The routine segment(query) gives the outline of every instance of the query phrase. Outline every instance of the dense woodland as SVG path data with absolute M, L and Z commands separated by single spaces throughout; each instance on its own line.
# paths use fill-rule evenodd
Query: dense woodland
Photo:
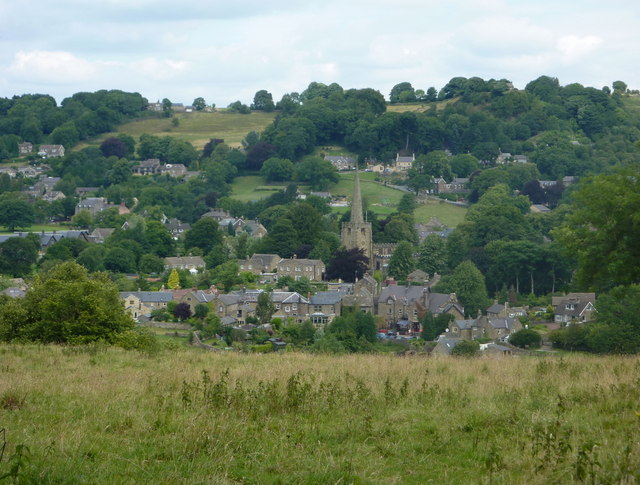
M 408 192 L 394 214 L 383 217 L 368 210 L 375 242 L 400 243 L 388 271 L 401 282 L 412 268 L 444 275 L 438 290 L 457 293 L 468 312 L 486 308 L 492 298 L 544 304 L 550 294 L 571 289 L 618 295 L 621 301 L 632 302 L 640 291 L 639 212 L 640 112 L 633 107 L 635 98 L 621 80 L 601 89 L 574 84 L 561 86 L 558 80 L 544 75 L 517 91 L 509 81 L 455 77 L 441 89 L 418 90 L 405 81 L 395 86 L 386 102 L 384 95 L 370 88 L 346 90 L 336 84 L 311 83 L 303 92 L 286 94 L 276 103 L 265 89 L 257 93 L 251 109 L 276 110 L 274 122 L 261 133 L 248 132 L 241 148 L 231 148 L 214 134 L 202 152 L 177 137 L 144 134 L 137 139 L 123 133 L 92 144 L 95 135 L 115 131 L 124 120 L 157 115 L 146 110 L 148 102 L 140 94 L 109 91 L 75 94 L 58 105 L 49 95 L 26 95 L 0 100 L 0 161 L 17 159 L 19 142 L 63 144 L 68 149 L 67 156 L 48 160 L 53 176 L 62 177 L 57 187 L 68 199 L 52 202 L 28 202 L 20 192 L 34 181 L 0 175 L 0 224 L 13 228 L 36 222 L 71 220 L 78 227 L 118 227 L 109 241 L 98 247 L 65 240 L 51 247 L 37 265 L 41 270 L 72 259 L 94 272 L 161 274 L 163 257 L 179 254 L 204 255 L 209 269 L 194 281 L 182 274 L 183 283 L 205 287 L 216 282 L 228 289 L 244 282 L 233 261 L 256 252 L 323 259 L 335 277 L 352 278 L 354 273 L 340 274 L 358 255 L 340 251 L 339 226 L 350 214 L 338 215 L 319 197 L 296 200 L 297 183 L 323 191 L 339 180 L 335 169 L 320 157 L 318 148 L 340 145 L 357 156 L 361 164 L 374 159 L 387 164 L 400 152 L 416 155 L 416 161 L 403 182 L 416 192 L 430 188 L 434 177 L 469 177 L 470 205 L 465 221 L 446 239 L 431 236 L 419 245 L 413 218 L 416 198 Z M 237 175 L 259 173 L 273 181 L 291 181 L 289 188 L 256 202 L 242 202 L 231 198 L 230 184 Z M 259 220 L 270 232 L 263 240 L 255 240 L 248 234 L 230 238 L 214 221 L 200 220 L 201 215 L 214 207 L 229 209 L 233 215 Z M 112 209 L 94 219 L 82 214 L 74 216 L 76 187 L 98 187 L 98 195 L 133 209 L 127 230 L 120 229 L 125 218 Z M 29 276 L 33 271 L 38 246 L 33 240 L 0 244 L 0 271 L 13 276 Z M 184 165 L 201 175 L 185 180 L 165 176 L 133 177 L 131 167 L 148 157 Z M 184 241 L 176 243 L 159 221 L 163 216 L 194 224 Z M 525 155 L 531 163 L 495 165 L 501 152 Z M 547 204 L 551 213 L 530 213 L 530 204 Z M 391 108 L 398 103 L 413 102 L 417 110 L 397 111 Z M 585 334 L 572 348 L 594 348 Z M 580 182 L 566 187 L 561 181 L 565 176 L 580 177 Z M 632 335 L 640 335 L 635 319 L 626 320 Z M 602 318 L 597 331 L 604 332 L 612 322 Z M 228 109 L 251 113 L 239 102 Z M 539 180 L 558 182 L 543 188 Z M 89 146 L 72 151 L 81 140 Z M 171 115 L 169 105 L 158 116 Z M 142 277 L 135 284 L 147 285 Z

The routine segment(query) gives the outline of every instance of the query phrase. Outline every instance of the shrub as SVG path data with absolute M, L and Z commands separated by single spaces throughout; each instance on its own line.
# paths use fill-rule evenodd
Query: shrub
M 516 332 L 509 337 L 509 342 L 514 345 L 521 348 L 539 348 L 541 344 L 542 338 L 540 334 L 536 330 L 530 329 L 523 329 Z
M 458 356 L 471 357 L 476 356 L 479 352 L 480 346 L 477 341 L 463 340 L 452 349 L 451 355 Z

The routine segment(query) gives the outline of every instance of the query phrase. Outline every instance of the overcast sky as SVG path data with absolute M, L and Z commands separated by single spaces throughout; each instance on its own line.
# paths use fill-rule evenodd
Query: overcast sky
M 303 91 L 310 82 L 337 83 L 346 89 L 372 87 L 387 97 L 393 85 L 407 80 L 417 89 L 440 88 L 453 77 L 508 78 L 519 88 L 543 74 L 557 77 L 562 85 L 576 82 L 599 88 L 621 79 L 633 89 L 640 89 L 640 1 L 620 0 L 610 4 L 601 0 L 330 0 L 64 0 L 26 0 L 19 2 L 0 0 L 0 97 L 32 93 L 52 94 L 58 102 L 76 92 L 116 89 L 139 93 L 152 101 L 164 98 L 187 104 L 200 96 L 221 108 L 236 100 L 250 105 L 257 90 L 267 89 L 277 102 L 284 93 Z

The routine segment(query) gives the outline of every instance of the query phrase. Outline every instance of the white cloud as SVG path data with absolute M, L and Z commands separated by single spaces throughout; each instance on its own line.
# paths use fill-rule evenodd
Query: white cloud
M 189 67 L 189 63 L 185 61 L 174 60 L 170 59 L 145 58 L 139 61 L 132 62 L 126 66 L 131 70 L 133 74 L 140 74 L 155 79 L 162 79 L 164 80 L 173 78 L 185 72 Z
M 557 45 L 557 49 L 562 55 L 563 60 L 568 63 L 576 62 L 593 53 L 603 42 L 601 38 L 593 35 L 588 35 L 580 37 L 573 35 L 569 35 L 558 38 Z
M 19 79 L 28 79 L 42 82 L 63 83 L 75 83 L 88 81 L 96 74 L 96 67 L 90 62 L 84 59 L 79 58 L 68 52 L 35 50 L 36 51 L 19 51 L 15 54 L 14 59 L 8 70 L 8 72 Z

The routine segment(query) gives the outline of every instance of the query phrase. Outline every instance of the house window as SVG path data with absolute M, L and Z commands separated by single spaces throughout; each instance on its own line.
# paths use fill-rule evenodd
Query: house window
M 296 272 L 300 272 L 301 271 L 301 267 L 297 266 L 296 265 L 295 270 Z
M 284 312 L 290 312 L 290 306 L 285 306 L 284 310 L 286 311 Z
M 278 302 L 275 306 L 278 311 L 281 307 L 281 306 Z
M 314 305 L 314 312 L 321 312 L 322 310 L 322 305 Z
M 222 313 L 223 311 L 223 307 L 221 306 L 219 306 L 219 313 Z
M 387 312 L 390 316 L 392 313 L 392 308 L 388 308 Z
M 297 310 L 297 304 L 292 304 L 292 308 L 293 310 Z

